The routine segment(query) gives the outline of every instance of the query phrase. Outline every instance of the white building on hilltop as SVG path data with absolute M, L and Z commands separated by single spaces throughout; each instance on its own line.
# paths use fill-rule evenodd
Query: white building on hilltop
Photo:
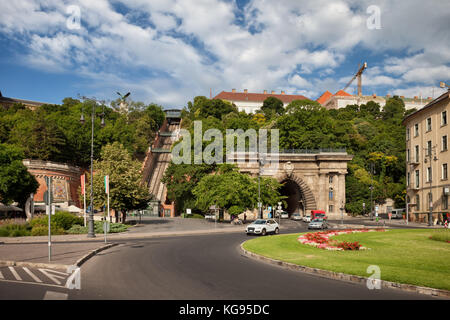
M 247 89 L 242 92 L 236 92 L 236 89 L 232 89 L 232 92 L 227 92 L 223 91 L 214 97 L 214 99 L 219 99 L 228 101 L 235 104 L 239 111 L 244 111 L 247 113 L 254 113 L 262 107 L 264 100 L 270 97 L 274 97 L 282 101 L 285 107 L 293 101 L 298 100 L 304 100 L 309 98 L 302 95 L 289 95 L 284 92 L 286 91 L 281 91 L 281 94 L 275 94 L 275 90 L 270 93 L 266 90 L 262 93 L 249 93 Z

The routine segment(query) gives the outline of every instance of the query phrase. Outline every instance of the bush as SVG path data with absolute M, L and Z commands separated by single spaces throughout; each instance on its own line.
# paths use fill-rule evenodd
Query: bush
M 0 236 L 7 237 L 13 237 L 26 236 L 30 235 L 30 227 L 27 223 L 23 224 L 13 223 L 7 223 L 0 227 Z
M 71 228 L 66 231 L 69 234 L 87 234 L 88 230 L 88 227 L 81 226 L 81 225 L 76 224 L 71 227 Z
M 84 222 L 83 218 L 75 216 L 75 215 L 67 212 L 61 211 L 57 211 L 51 218 L 51 228 L 56 230 L 57 229 L 69 230 L 72 226 L 77 225 L 82 225 Z M 30 223 L 32 227 L 39 226 L 43 226 L 48 227 L 48 216 L 46 215 L 35 217 Z
M 119 223 L 110 223 L 110 229 L 109 233 L 116 233 L 123 232 L 127 230 L 129 226 Z M 73 225 L 68 231 L 67 229 L 67 233 L 72 234 L 86 234 L 88 233 L 88 229 L 87 225 L 86 227 L 79 225 Z M 103 226 L 103 222 L 101 221 L 95 221 L 95 233 L 98 234 L 102 234 L 104 233 Z
M 31 230 L 31 235 L 34 236 L 41 236 L 48 235 L 48 227 L 46 224 L 45 226 L 41 225 L 35 225 Z M 51 234 L 54 235 L 62 235 L 66 233 L 64 229 L 55 225 L 55 227 L 52 223 L 51 228 Z
M 57 226 L 62 228 L 66 230 L 70 229 L 73 225 L 80 225 L 84 224 L 84 219 L 75 215 L 71 213 L 62 211 L 58 211 L 52 216 L 51 220 L 55 222 Z

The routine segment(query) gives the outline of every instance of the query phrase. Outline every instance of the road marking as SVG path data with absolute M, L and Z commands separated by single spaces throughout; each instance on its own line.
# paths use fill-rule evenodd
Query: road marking
M 45 295 L 43 299 L 44 300 L 67 300 L 68 298 L 68 294 L 59 292 L 50 291 L 46 291 Z
M 57 284 L 60 285 L 61 285 L 61 283 L 57 278 L 61 279 L 65 279 L 67 277 L 67 273 L 61 272 L 55 270 L 45 269 L 39 269 L 41 272 Z M 52 273 L 57 273 L 55 274 L 50 274 Z
M 10 266 L 9 268 L 11 272 L 18 281 L 22 281 L 22 279 L 13 267 Z
M 33 278 L 34 281 L 38 282 L 42 282 L 42 280 L 41 280 L 35 275 L 26 267 L 23 267 L 24 271 Z

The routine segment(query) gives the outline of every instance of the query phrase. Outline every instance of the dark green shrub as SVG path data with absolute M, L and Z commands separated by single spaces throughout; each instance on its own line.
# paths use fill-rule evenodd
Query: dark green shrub
M 34 236 L 41 236 L 48 235 L 48 227 L 46 224 L 45 226 L 41 225 L 35 225 L 31 230 L 31 235 Z M 65 230 L 60 227 L 57 226 L 52 224 L 51 229 L 51 234 L 54 235 L 61 235 L 65 234 Z
M 52 221 L 55 221 L 56 225 L 66 230 L 70 229 L 73 225 L 77 224 L 78 225 L 82 225 L 84 222 L 83 218 L 77 216 L 71 213 L 62 211 L 58 211 L 51 217 Z
M 0 236 L 11 237 L 27 236 L 30 235 L 29 227 L 28 224 L 4 224 L 0 229 Z

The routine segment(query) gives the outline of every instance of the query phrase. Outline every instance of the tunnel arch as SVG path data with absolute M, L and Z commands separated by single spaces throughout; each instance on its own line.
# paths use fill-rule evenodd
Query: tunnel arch
M 299 177 L 294 174 L 289 175 L 285 174 L 278 177 L 278 181 L 284 185 L 280 189 L 280 193 L 288 197 L 286 200 L 287 206 L 286 210 L 290 216 L 294 213 L 297 212 L 302 215 L 309 212 L 317 209 L 316 204 L 315 198 L 313 193 L 306 183 Z

